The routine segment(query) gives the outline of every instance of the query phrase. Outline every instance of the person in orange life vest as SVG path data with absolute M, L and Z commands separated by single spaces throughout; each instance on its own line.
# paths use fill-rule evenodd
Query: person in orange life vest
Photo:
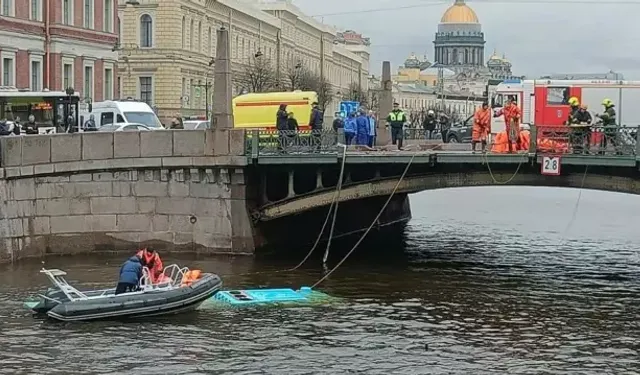
M 475 153 L 477 143 L 481 142 L 481 148 L 482 152 L 486 152 L 487 138 L 488 134 L 490 130 L 490 120 L 491 116 L 489 107 L 487 102 L 482 103 L 482 107 L 477 109 L 474 115 L 474 120 L 472 132 L 472 149 Z
M 149 247 L 150 248 L 145 248 L 138 251 L 137 255 L 141 260 L 142 265 L 148 268 L 150 273 L 151 278 L 151 282 L 155 284 L 162 279 L 164 269 L 163 264 L 161 259 L 157 252 L 153 249 Z
M 508 146 L 509 152 L 514 152 L 514 144 L 517 144 L 519 139 L 519 123 L 521 116 L 521 112 L 515 101 L 514 97 L 509 97 L 505 106 L 501 110 L 497 111 L 494 117 L 504 116 L 505 124 L 506 131 L 508 139 Z

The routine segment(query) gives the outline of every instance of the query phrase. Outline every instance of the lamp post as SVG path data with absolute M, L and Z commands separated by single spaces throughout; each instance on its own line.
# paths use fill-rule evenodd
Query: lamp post
M 208 122 L 209 118 L 209 89 L 211 88 L 211 84 L 208 80 L 208 74 L 206 74 L 205 77 L 205 84 L 195 84 L 192 86 L 199 88 L 204 87 L 205 91 L 205 118 Z M 211 67 L 215 64 L 215 58 L 211 58 L 208 64 L 210 68 Z

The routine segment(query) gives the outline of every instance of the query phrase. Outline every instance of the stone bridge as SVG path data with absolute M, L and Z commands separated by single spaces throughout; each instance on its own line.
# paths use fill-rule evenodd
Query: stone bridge
M 246 161 L 243 132 L 225 131 L 166 131 L 151 132 L 105 132 L 7 137 L 0 139 L 1 160 L 0 179 L 0 235 L 3 239 L 0 260 L 11 260 L 27 256 L 38 256 L 46 253 L 126 250 L 131 251 L 134 245 L 155 243 L 169 249 L 196 251 L 237 252 L 251 253 L 256 245 L 247 206 Z
M 328 131 L 312 144 L 292 143 L 288 138 L 275 136 L 276 142 L 254 132 L 246 133 L 241 130 L 165 130 L 149 132 L 105 132 L 7 137 L 0 138 L 0 261 L 47 254 L 95 251 L 130 251 L 137 246 L 151 244 L 165 250 L 226 253 L 251 253 L 260 245 L 313 242 L 318 234 L 333 198 L 342 161 L 346 170 L 335 232 L 342 235 L 358 232 L 370 225 L 394 188 L 407 163 L 413 159 L 408 175 L 399 185 L 397 193 L 377 223 L 378 228 L 406 222 L 411 216 L 407 195 L 422 190 L 463 186 L 502 185 L 566 186 L 634 193 L 639 193 L 637 150 L 617 155 L 562 155 L 560 176 L 541 175 L 543 153 L 537 152 L 486 155 L 435 148 L 417 148 L 413 151 L 358 150 L 349 148 L 343 160 L 341 148 L 335 145 L 340 136 Z M 314 141 L 311 137 L 301 138 L 303 143 Z

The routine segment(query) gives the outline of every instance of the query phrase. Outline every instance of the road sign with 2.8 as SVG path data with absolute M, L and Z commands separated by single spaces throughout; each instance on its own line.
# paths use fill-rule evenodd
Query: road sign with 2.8
M 558 156 L 544 156 L 542 159 L 541 174 L 545 175 L 558 176 L 560 175 L 561 168 L 560 157 Z

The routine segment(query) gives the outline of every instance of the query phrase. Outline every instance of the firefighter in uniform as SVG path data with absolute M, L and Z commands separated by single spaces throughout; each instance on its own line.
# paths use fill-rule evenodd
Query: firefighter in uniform
M 600 154 L 604 154 L 609 143 L 613 145 L 616 150 L 616 153 L 618 153 L 617 130 L 615 106 L 611 99 L 603 99 L 602 105 L 604 106 L 604 113 L 595 115 L 602 121 L 602 125 L 604 128 L 604 136 L 602 137 Z
M 570 111 L 567 120 L 565 121 L 565 125 L 579 124 L 578 114 L 580 107 L 579 99 L 576 97 L 572 97 L 568 100 L 568 104 L 570 105 Z
M 579 154 L 584 151 L 585 139 L 586 136 L 585 127 L 582 123 L 586 118 L 581 108 L 579 100 L 577 97 L 572 97 L 567 101 L 570 106 L 570 111 L 567 119 L 564 124 L 570 126 L 569 137 L 569 143 L 574 153 Z

